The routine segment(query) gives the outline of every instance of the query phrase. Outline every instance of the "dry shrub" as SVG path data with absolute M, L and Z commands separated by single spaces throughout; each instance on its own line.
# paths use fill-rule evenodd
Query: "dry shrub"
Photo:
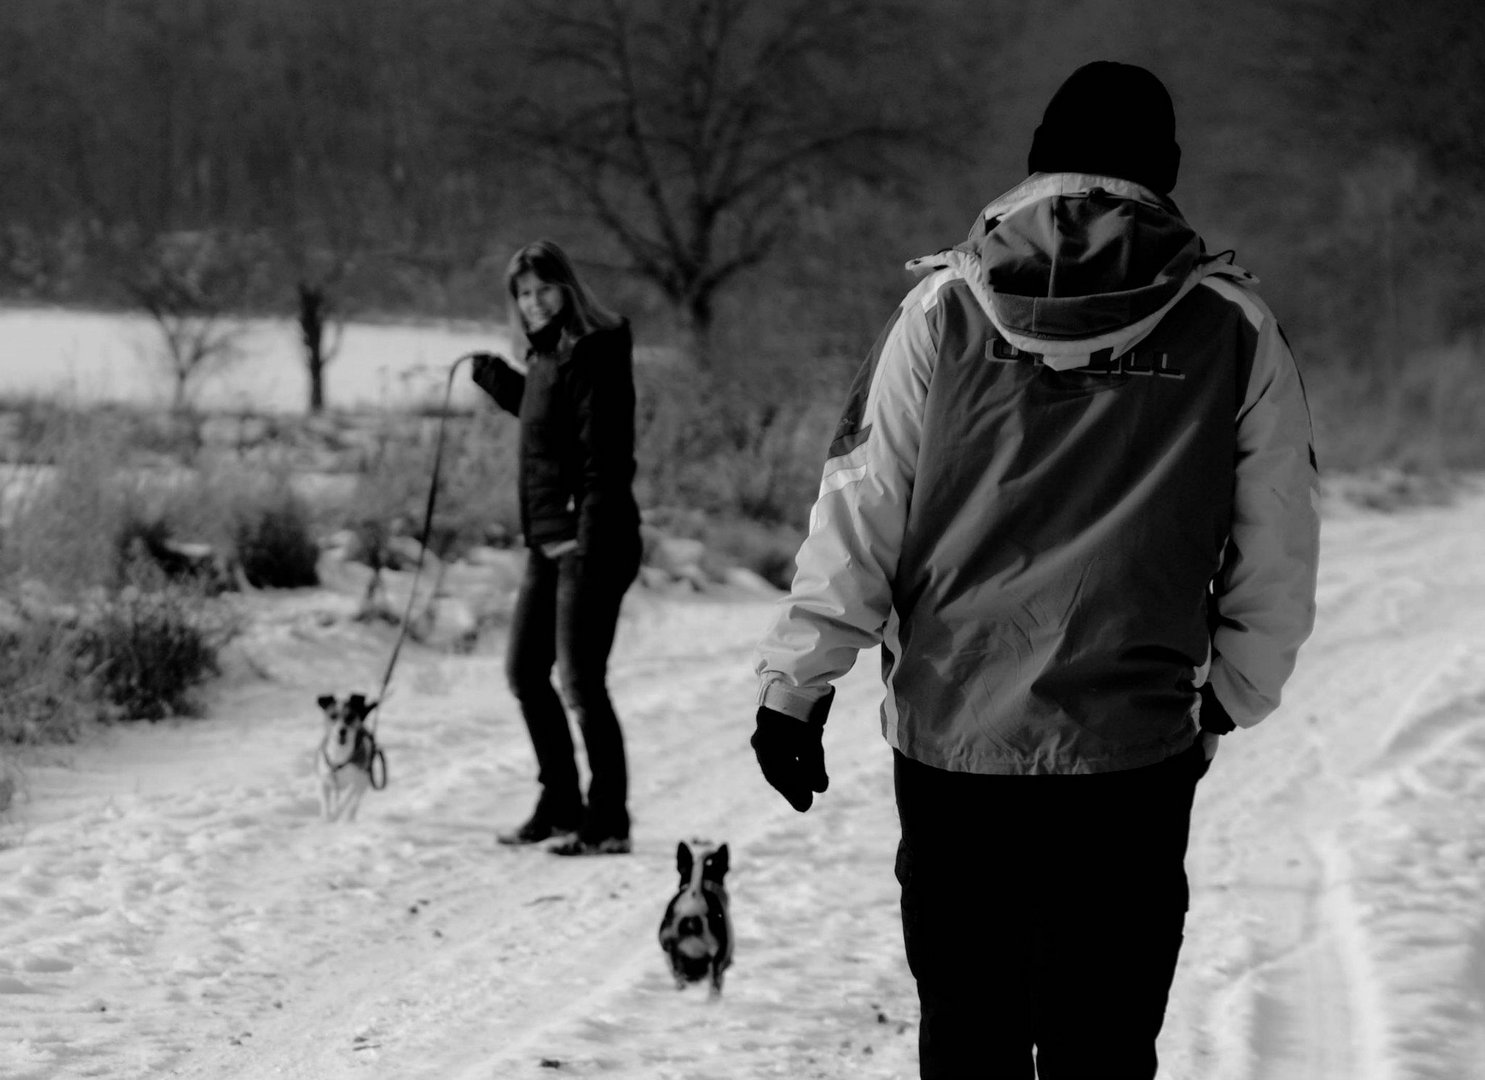
M 517 486 L 517 421 L 490 408 L 471 415 L 449 415 L 444 421 L 444 448 L 429 546 L 441 558 L 453 558 L 478 545 L 507 546 L 520 534 Z M 391 535 L 420 535 L 424 523 L 436 451 L 439 417 L 429 416 L 398 422 L 392 417 L 375 453 L 363 462 L 348 504 L 339 510 L 342 518 L 356 532 L 363 551 L 374 565 L 387 562 L 386 542 Z
M 196 590 L 169 584 L 147 590 L 131 585 L 89 607 L 78 622 L 71 644 L 77 670 L 88 675 L 106 718 L 121 720 L 154 720 L 176 715 L 199 715 L 199 706 L 192 693 L 211 676 L 218 673 L 218 654 L 236 632 L 236 622 L 221 609 L 210 606 Z
M 285 483 L 259 492 L 258 500 L 239 506 L 233 538 L 237 562 L 250 585 L 262 588 L 293 588 L 318 585 L 317 565 L 319 549 L 311 528 L 310 516 L 304 501 Z
M 31 483 L 10 501 L 10 512 L 0 550 L 0 568 L 8 579 L 38 582 L 65 595 L 76 595 L 89 589 L 117 584 L 119 537 L 138 496 L 136 481 L 123 467 L 124 447 L 117 434 L 104 426 L 91 424 L 86 416 L 80 416 L 55 431 L 55 445 L 38 449 L 39 468 Z
M 79 670 L 75 661 L 78 637 L 76 628 L 60 618 L 11 619 L 0 632 L 0 743 L 72 742 L 89 722 L 98 717 L 96 684 L 89 672 Z
M 767 525 L 745 518 L 714 518 L 707 519 L 700 536 L 709 551 L 726 564 L 746 567 L 779 589 L 788 589 L 792 583 L 796 567 L 795 556 L 804 537 L 803 530 L 781 525 Z
M 175 534 L 184 539 L 197 539 L 222 551 L 250 585 L 259 588 L 297 588 L 318 585 L 317 566 L 319 551 L 314 520 L 308 502 L 295 489 L 289 471 L 276 469 L 265 475 L 240 468 L 219 468 L 199 473 L 164 507 L 163 516 Z
M 1340 362 L 1317 365 L 1307 379 L 1321 470 L 1352 471 L 1389 468 L 1427 475 L 1457 470 L 1473 470 L 1485 465 L 1485 442 L 1478 434 L 1485 426 L 1485 336 L 1474 334 L 1445 347 L 1417 350 L 1382 384 L 1366 370 L 1353 370 Z
M 826 450 L 837 419 L 838 406 L 804 397 L 780 398 L 768 391 L 776 389 L 725 377 L 709 378 L 679 366 L 642 365 L 636 371 L 638 406 L 637 438 L 640 467 L 638 489 L 642 505 L 691 507 L 727 519 L 741 519 L 797 529 L 805 522 L 815 497 Z
M 210 565 L 186 567 L 184 572 L 210 591 L 234 587 L 238 569 L 251 586 L 265 588 L 294 588 L 318 584 L 316 525 L 306 500 L 297 491 L 287 469 L 253 470 L 233 465 L 217 465 L 198 470 L 182 471 L 131 503 L 122 550 L 144 548 L 168 571 L 173 561 L 162 548 L 168 542 L 208 545 L 217 556 Z
M 150 720 L 199 713 L 193 692 L 218 670 L 219 651 L 237 631 L 236 621 L 226 609 L 209 603 L 197 590 L 156 580 L 147 588 L 131 585 L 115 592 L 99 592 L 76 604 L 14 602 L 0 638 L 0 740 L 12 742 L 70 741 L 94 721 Z
M 45 473 L 12 500 L 0 551 L 3 572 L 0 613 L 0 739 L 11 741 L 67 740 L 93 720 L 150 719 L 193 712 L 191 692 L 216 670 L 217 652 L 236 630 L 225 609 L 211 605 L 196 587 L 170 581 L 148 552 L 171 533 L 169 523 L 158 513 L 159 496 L 130 467 L 124 447 L 112 432 L 79 413 L 54 446 L 44 448 Z

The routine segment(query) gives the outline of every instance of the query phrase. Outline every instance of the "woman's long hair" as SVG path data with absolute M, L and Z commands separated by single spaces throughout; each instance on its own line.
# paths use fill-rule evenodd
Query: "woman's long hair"
M 513 255 L 507 267 L 506 278 L 511 324 L 529 330 L 516 302 L 516 280 L 522 273 L 531 272 L 542 282 L 557 285 L 563 289 L 567 303 L 567 322 L 565 331 L 577 337 L 598 329 L 612 328 L 622 321 L 621 316 L 597 301 L 579 280 L 570 260 L 553 241 L 537 240 L 524 246 Z

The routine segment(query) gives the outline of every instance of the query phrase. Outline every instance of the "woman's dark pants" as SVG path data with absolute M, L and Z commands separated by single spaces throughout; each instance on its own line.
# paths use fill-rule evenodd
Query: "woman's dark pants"
M 942 771 L 895 754 L 895 782 L 902 833 L 897 862 L 907 960 L 918 985 L 921 1006 L 920 1067 L 924 1080 L 1093 1080 L 1149 1080 L 1156 1075 L 1156 1044 L 1181 943 L 1189 895 L 1184 863 L 1195 784 L 1208 768 L 1198 742 L 1191 750 L 1147 768 L 1091 775 L 986 776 Z
M 580 823 L 582 838 L 593 841 L 629 835 L 626 762 L 622 733 L 606 687 L 606 665 L 615 635 L 622 598 L 637 573 L 641 553 L 637 538 L 631 548 L 597 556 L 573 552 L 553 559 L 531 549 L 515 608 L 506 661 L 507 680 L 522 709 L 537 760 L 542 791 L 536 812 L 557 825 Z M 581 791 L 565 702 L 582 734 L 590 775 L 586 806 Z M 562 690 L 560 698 L 550 678 L 555 665 Z

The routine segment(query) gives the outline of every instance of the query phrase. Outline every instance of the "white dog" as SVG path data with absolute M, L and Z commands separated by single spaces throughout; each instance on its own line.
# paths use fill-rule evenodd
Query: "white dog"
M 318 792 L 322 818 L 327 821 L 353 821 L 367 787 L 382 788 L 386 781 L 385 760 L 365 722 L 366 718 L 377 705 L 360 694 L 349 694 L 343 701 L 331 694 L 319 696 L 317 702 L 324 714 L 324 731 L 316 761 Z

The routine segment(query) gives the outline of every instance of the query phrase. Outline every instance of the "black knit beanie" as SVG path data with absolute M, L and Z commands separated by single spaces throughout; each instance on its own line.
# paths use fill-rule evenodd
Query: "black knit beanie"
M 1115 177 L 1137 183 L 1166 195 L 1175 187 L 1181 152 L 1175 140 L 1175 120 L 1172 100 L 1162 81 L 1143 67 L 1109 61 L 1095 61 L 1077 69 L 1054 94 L 1033 137 L 1028 163 L 1028 172 L 1083 172 Z

